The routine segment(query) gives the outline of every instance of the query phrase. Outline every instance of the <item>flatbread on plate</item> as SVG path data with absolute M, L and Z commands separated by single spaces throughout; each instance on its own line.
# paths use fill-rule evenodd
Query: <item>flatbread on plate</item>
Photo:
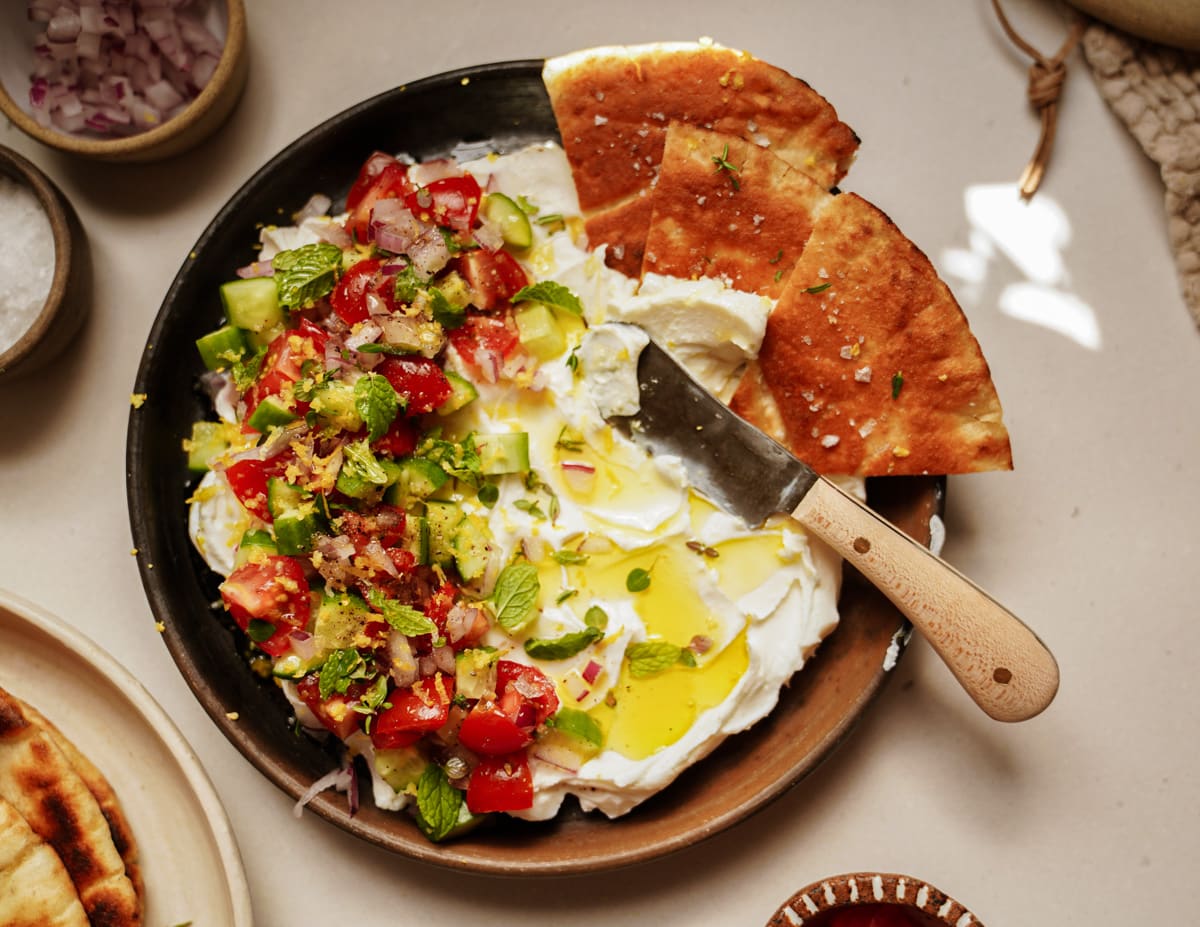
M 770 317 L 757 362 L 751 364 L 731 400 L 732 409 L 776 438 L 817 470 L 825 474 L 884 475 L 947 474 L 1012 468 L 1011 448 L 999 401 L 985 359 L 959 305 L 926 256 L 878 208 L 853 193 L 836 195 L 818 215 L 812 232 Z
M 54 850 L 32 830 L 25 820 L 10 803 L 0 798 L 0 923 L 6 927 L 89 927 L 87 916 L 66 868 Z
M 673 121 L 667 130 L 660 174 L 649 198 L 652 208 L 641 274 L 654 273 L 687 279 L 714 277 L 737 289 L 778 299 L 790 271 L 801 255 L 817 215 L 834 197 L 811 178 L 768 149 L 733 135 Z
M 21 707 L 28 718 L 43 728 L 51 737 L 97 801 L 106 820 L 116 848 L 124 863 L 126 872 L 139 898 L 144 898 L 144 889 L 138 857 L 137 843 L 116 793 L 104 775 L 87 756 L 83 754 L 61 730 L 27 702 L 21 701 Z
M 738 136 L 765 147 L 808 174 L 822 187 L 833 188 L 846 173 L 858 147 L 858 138 L 823 97 L 803 81 L 746 53 L 707 42 L 601 47 L 549 59 L 542 73 L 575 181 L 591 247 L 607 244 L 606 261 L 633 278 L 639 275 L 650 212 L 645 202 L 660 167 L 668 126 L 674 120 Z
M 113 841 L 109 826 L 97 801 L 50 735 L 26 714 L 20 701 L 0 688 L 0 797 L 13 806 L 34 832 L 53 848 L 66 867 L 92 927 L 138 927 L 142 921 L 141 903 Z

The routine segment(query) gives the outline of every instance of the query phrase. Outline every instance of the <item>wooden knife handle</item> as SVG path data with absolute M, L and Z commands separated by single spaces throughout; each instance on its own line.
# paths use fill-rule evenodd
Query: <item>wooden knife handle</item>
M 801 523 L 828 544 L 887 596 L 928 640 L 975 702 L 992 718 L 1003 721 L 1021 721 L 1037 715 L 1051 703 L 1059 686 L 1059 670 L 1053 655 L 1028 627 L 955 569 L 847 493 L 825 479 L 818 480 L 792 514 Z

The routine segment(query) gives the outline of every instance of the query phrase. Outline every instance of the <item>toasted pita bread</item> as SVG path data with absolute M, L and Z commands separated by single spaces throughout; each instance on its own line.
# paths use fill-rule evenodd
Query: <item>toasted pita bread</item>
M 33 831 L 53 848 L 66 867 L 92 927 L 134 927 L 141 924 L 141 905 L 98 803 L 50 735 L 26 715 L 20 702 L 0 688 L 0 794 L 28 823 Z
M 879 475 L 946 474 L 1012 468 L 1010 444 L 988 366 L 958 304 L 925 255 L 879 209 L 857 195 L 839 194 L 823 209 L 770 317 L 757 363 L 746 372 L 730 404 L 734 410 L 772 435 L 820 472 L 831 474 Z
M 682 278 L 717 277 L 733 288 L 778 298 L 790 271 L 801 254 L 818 213 L 833 197 L 823 187 L 771 151 L 735 136 L 673 121 L 667 131 L 660 175 L 651 195 L 652 212 L 641 271 Z
M 21 707 L 29 719 L 43 728 L 50 736 L 97 801 L 108 825 L 114 844 L 124 863 L 126 872 L 139 898 L 144 898 L 144 887 L 142 881 L 136 841 L 115 791 L 102 772 L 57 727 L 27 702 L 21 701 Z
M 61 860 L 51 847 L 37 835 L 11 804 L 0 798 L 0 923 L 8 927 L 89 927 L 88 920 L 73 883 Z
M 742 51 L 704 43 L 661 43 L 647 45 L 590 49 L 547 60 L 543 77 L 572 169 L 591 246 L 607 244 L 606 262 L 633 277 L 640 272 L 649 212 L 645 202 L 661 162 L 667 129 L 672 119 L 738 136 L 767 147 L 827 189 L 837 184 L 848 169 L 859 144 L 856 134 L 837 118 L 836 110 L 807 83 Z

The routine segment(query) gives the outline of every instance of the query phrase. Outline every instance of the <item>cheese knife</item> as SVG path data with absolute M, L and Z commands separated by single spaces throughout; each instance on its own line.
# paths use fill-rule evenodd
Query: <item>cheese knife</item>
M 1059 669 L 1051 652 L 1025 624 L 942 559 L 805 464 L 772 438 L 745 421 L 709 393 L 670 354 L 652 341 L 638 354 L 637 373 L 639 408 L 633 415 L 610 415 L 607 420 L 653 454 L 678 456 L 694 486 L 723 509 L 756 528 L 774 513 L 787 513 L 833 549 L 879 589 L 926 638 L 975 702 L 993 719 L 1013 722 L 1035 717 L 1051 703 L 1059 686 Z

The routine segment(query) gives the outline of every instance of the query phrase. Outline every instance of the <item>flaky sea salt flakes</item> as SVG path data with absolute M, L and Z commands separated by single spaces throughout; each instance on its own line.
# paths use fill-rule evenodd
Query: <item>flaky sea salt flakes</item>
M 32 324 L 48 296 L 54 272 L 54 246 L 53 233 L 48 219 L 32 189 L 0 174 L 0 355 L 10 349 Z

